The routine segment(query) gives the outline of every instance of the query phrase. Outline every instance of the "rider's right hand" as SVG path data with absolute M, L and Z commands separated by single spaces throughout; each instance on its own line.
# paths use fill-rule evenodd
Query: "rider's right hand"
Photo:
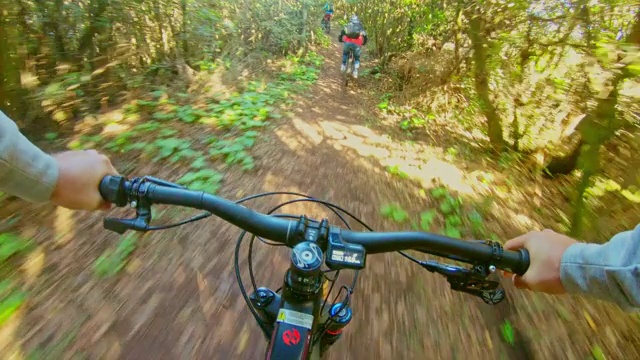
M 59 172 L 57 181 L 51 198 L 51 202 L 59 206 L 76 210 L 88 210 L 107 209 L 112 205 L 104 201 L 99 191 L 99 185 L 103 177 L 107 175 L 118 175 L 110 160 L 106 156 L 101 154 L 94 150 L 85 150 L 81 151 L 69 151 L 60 153 L 53 156 L 57 163 Z
M 571 238 L 548 229 L 541 231 L 533 231 L 510 240 L 505 243 L 504 248 L 508 250 L 517 250 L 525 247 L 529 252 L 530 262 L 528 270 L 523 276 L 511 275 L 515 286 L 520 288 L 552 294 L 561 294 L 566 292 L 561 280 L 560 271 L 562 257 L 567 248 L 579 242 Z

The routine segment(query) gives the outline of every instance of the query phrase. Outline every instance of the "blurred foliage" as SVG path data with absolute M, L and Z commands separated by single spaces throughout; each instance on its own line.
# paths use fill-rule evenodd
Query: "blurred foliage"
M 12 233 L 0 233 L 0 326 L 9 319 L 22 305 L 26 298 L 26 294 L 22 289 L 21 281 L 16 274 L 16 262 L 11 261 L 16 257 L 26 255 L 32 247 L 32 242 Z
M 372 46 L 385 77 L 380 90 L 386 93 L 377 107 L 382 115 L 396 122 L 401 129 L 412 134 L 431 133 L 435 127 L 445 127 L 466 141 L 472 139 L 497 153 L 502 166 L 530 166 L 534 173 L 542 166 L 547 177 L 578 172 L 580 176 L 573 199 L 572 233 L 577 236 L 582 232 L 588 204 L 584 203 L 585 193 L 592 185 L 594 176 L 624 178 L 628 198 L 640 184 L 636 178 L 603 169 L 602 152 L 613 147 L 625 154 L 637 152 L 640 119 L 640 83 L 638 78 L 640 65 L 640 14 L 635 1 L 578 1 L 572 2 L 508 0 L 460 1 L 377 1 L 345 0 L 341 2 L 348 14 L 354 13 L 360 16 L 371 38 Z M 530 155 L 542 155 L 544 164 L 528 160 Z M 620 134 L 632 134 L 623 138 Z
M 253 54 L 259 54 L 260 58 L 296 53 L 314 41 L 326 41 L 326 37 L 317 38 L 314 34 L 316 16 L 320 11 L 320 1 L 268 0 L 219 1 L 199 0 L 151 0 L 129 1 L 101 0 L 40 1 L 28 0 L 2 0 L 0 19 L 0 72 L 5 76 L 0 85 L 0 107 L 23 125 L 33 121 L 44 121 L 52 119 L 58 122 L 70 121 L 122 100 L 132 91 L 151 83 L 162 84 L 174 78 L 188 78 L 193 69 L 211 72 L 221 65 L 240 65 Z M 183 119 L 192 118 L 186 114 Z
M 101 277 L 109 277 L 118 274 L 126 265 L 130 256 L 136 248 L 136 244 L 138 240 L 138 234 L 134 232 L 130 232 L 122 237 L 114 249 L 108 249 L 95 261 L 94 268 L 96 274 Z

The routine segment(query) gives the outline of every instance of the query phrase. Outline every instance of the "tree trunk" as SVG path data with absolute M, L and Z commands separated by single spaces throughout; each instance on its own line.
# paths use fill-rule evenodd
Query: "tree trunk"
M 487 120 L 488 126 L 488 134 L 492 147 L 498 152 L 502 151 L 505 144 L 503 135 L 502 122 L 500 117 L 490 98 L 489 89 L 489 70 L 487 66 L 486 38 L 484 32 L 484 26 L 482 18 L 476 14 L 469 14 L 469 36 L 471 40 L 473 50 L 474 70 L 475 87 L 483 114 Z
M 300 45 L 301 48 L 305 48 L 306 50 L 307 25 L 308 11 L 307 6 L 307 2 L 306 0 L 302 0 L 302 37 Z
M 183 58 L 184 58 L 186 62 L 188 59 L 188 52 L 187 29 L 187 0 L 181 0 L 182 20 L 181 37 L 182 37 L 181 41 L 182 45 Z
M 12 39 L 16 39 L 17 35 L 15 31 L 17 27 L 9 23 L 13 13 L 12 8 L 3 3 L 3 7 L 0 11 L 0 109 L 10 117 L 15 118 L 24 114 L 24 101 L 23 90 L 21 86 L 20 69 L 20 59 L 18 55 L 16 44 L 12 43 Z
M 611 91 L 605 98 L 599 99 L 593 113 L 588 115 L 577 125 L 576 130 L 580 132 L 583 144 L 580 148 L 580 154 L 578 158 L 578 165 L 582 171 L 582 175 L 574 208 L 572 220 L 571 236 L 577 237 L 581 235 L 583 229 L 584 199 L 584 193 L 591 183 L 592 176 L 600 172 L 600 149 L 603 145 L 614 137 L 615 133 L 625 125 L 623 120 L 616 117 L 616 108 L 619 92 L 618 88 L 623 81 L 635 75 L 626 66 L 611 79 Z M 636 15 L 636 19 L 632 30 L 624 41 L 640 47 L 640 10 Z

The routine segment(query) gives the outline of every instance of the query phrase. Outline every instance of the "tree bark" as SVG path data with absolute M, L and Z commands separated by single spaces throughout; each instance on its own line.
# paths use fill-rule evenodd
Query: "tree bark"
M 15 34 L 16 27 L 9 23 L 12 17 L 13 9 L 3 2 L 0 12 L 0 110 L 6 112 L 7 116 L 14 118 L 23 114 L 24 106 L 24 99 L 20 76 L 20 59 L 18 55 L 16 44 L 11 41 L 16 38 L 17 34 Z
M 183 57 L 187 62 L 188 58 L 188 53 L 187 30 L 187 0 L 181 0 L 182 20 L 181 34 L 182 40 L 181 38 Z
M 488 128 L 488 134 L 491 145 L 497 152 L 501 152 L 504 148 L 505 143 L 503 135 L 502 122 L 501 118 L 498 113 L 490 98 L 489 87 L 489 70 L 487 66 L 488 55 L 486 49 L 487 43 L 484 28 L 483 20 L 479 14 L 469 14 L 469 36 L 471 40 L 473 50 L 474 70 L 475 87 L 483 114 L 487 120 Z

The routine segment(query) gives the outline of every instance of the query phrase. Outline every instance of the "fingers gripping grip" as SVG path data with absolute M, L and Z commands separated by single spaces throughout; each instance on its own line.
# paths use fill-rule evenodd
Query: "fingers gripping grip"
M 512 265 L 512 269 L 514 273 L 521 276 L 525 274 L 530 264 L 530 259 L 528 250 L 524 249 L 520 249 L 513 252 L 519 255 L 518 260 Z

